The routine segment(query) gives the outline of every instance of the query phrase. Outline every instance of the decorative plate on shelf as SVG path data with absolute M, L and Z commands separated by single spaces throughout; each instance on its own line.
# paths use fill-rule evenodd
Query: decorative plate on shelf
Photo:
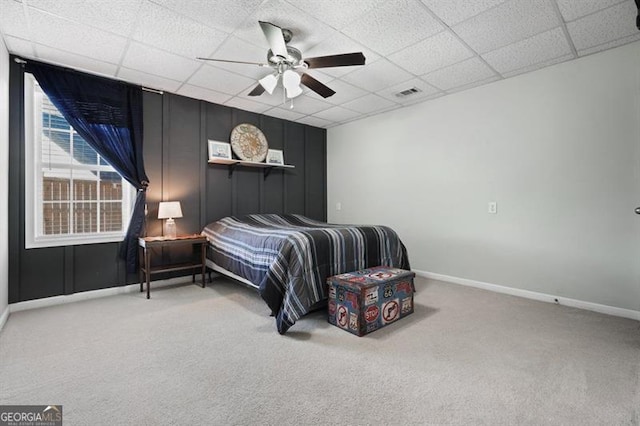
M 238 125 L 232 130 L 230 140 L 232 149 L 238 158 L 246 161 L 261 162 L 265 160 L 268 150 L 268 145 L 267 140 L 262 131 L 253 125 L 246 123 Z

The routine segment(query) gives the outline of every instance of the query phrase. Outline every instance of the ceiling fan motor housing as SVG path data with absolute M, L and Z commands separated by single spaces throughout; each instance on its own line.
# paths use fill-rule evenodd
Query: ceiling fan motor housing
M 300 65 L 302 62 L 302 55 L 300 51 L 294 47 L 290 46 L 287 46 L 287 52 L 288 54 L 286 58 L 280 56 L 273 53 L 271 49 L 268 50 L 267 56 L 268 64 L 275 68 L 283 64 L 289 67 L 294 67 Z

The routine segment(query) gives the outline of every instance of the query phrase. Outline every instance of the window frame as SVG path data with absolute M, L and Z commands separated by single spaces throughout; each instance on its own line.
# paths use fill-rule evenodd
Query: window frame
M 116 242 L 123 241 L 130 221 L 135 197 L 135 189 L 122 177 L 122 215 L 123 229 L 119 231 L 85 233 L 81 234 L 76 233 L 47 235 L 43 233 L 43 208 L 44 204 L 42 183 L 43 173 L 42 148 L 42 101 L 37 98 L 43 96 L 36 93 L 35 87 L 36 81 L 33 75 L 24 73 L 25 147 L 25 249 Z M 64 165 L 52 164 L 71 171 L 80 170 L 116 172 L 111 166 L 103 165 L 98 161 L 96 165 L 82 165 L 76 164 Z M 98 203 L 110 200 L 74 200 L 70 195 L 71 213 L 73 217 L 73 203 L 90 202 Z M 70 223 L 70 230 L 73 230 L 73 218 Z

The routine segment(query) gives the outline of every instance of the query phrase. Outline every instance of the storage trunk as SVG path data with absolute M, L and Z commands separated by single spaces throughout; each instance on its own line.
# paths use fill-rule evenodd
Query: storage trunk
M 382 266 L 375 267 L 334 276 L 327 278 L 329 295 L 328 308 L 328 321 L 332 324 L 359 336 L 372 332 L 413 313 L 414 273 L 410 271 Z

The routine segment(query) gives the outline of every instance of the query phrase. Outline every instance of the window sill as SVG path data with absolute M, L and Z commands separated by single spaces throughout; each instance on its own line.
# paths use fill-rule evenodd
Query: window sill
M 29 241 L 25 241 L 25 249 L 53 247 L 93 244 L 120 242 L 124 241 L 124 234 L 120 233 L 114 234 L 107 234 L 87 236 L 79 236 L 57 237 L 52 238 L 50 237 L 42 237 Z

